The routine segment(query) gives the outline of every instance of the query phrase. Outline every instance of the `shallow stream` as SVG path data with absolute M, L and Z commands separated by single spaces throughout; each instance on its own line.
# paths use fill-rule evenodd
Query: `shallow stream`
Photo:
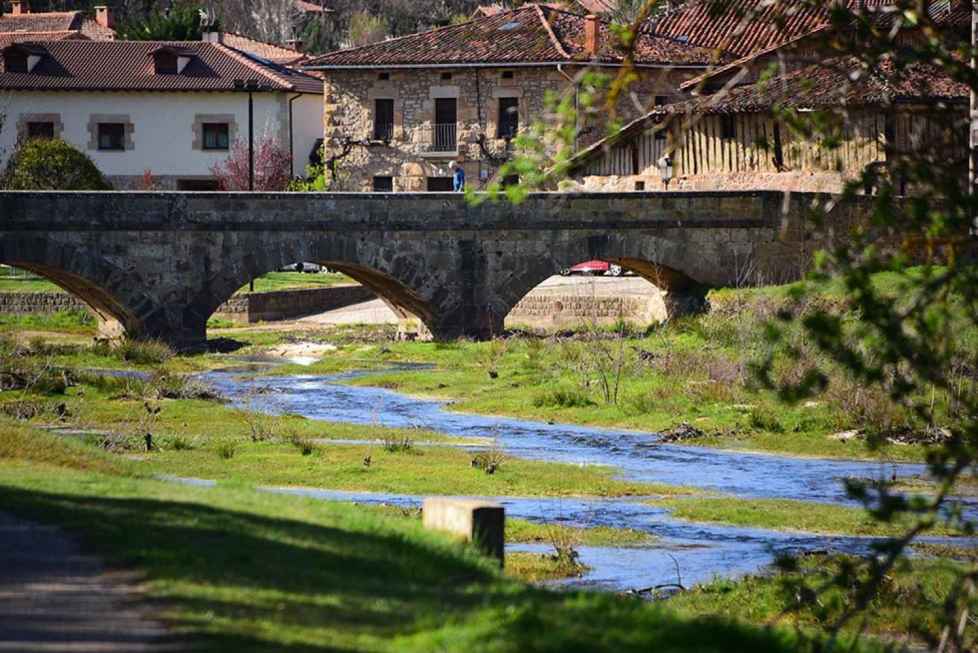
M 243 377 L 229 372 L 207 373 L 205 380 L 230 399 L 255 409 L 277 414 L 290 413 L 317 420 L 395 427 L 417 427 L 474 440 L 473 448 L 483 447 L 487 437 L 495 440 L 505 452 L 524 458 L 613 467 L 623 479 L 687 486 L 747 498 L 782 498 L 840 504 L 849 502 L 842 487 L 844 477 L 876 479 L 923 474 L 923 465 L 810 459 L 664 444 L 651 434 L 449 412 L 445 402 L 415 398 L 384 389 L 343 385 L 353 375 L 273 377 Z M 873 542 L 871 538 L 821 536 L 684 522 L 671 517 L 667 510 L 636 500 L 498 497 L 510 516 L 541 522 L 557 522 L 581 526 L 600 525 L 641 530 L 657 537 L 655 545 L 639 547 L 580 547 L 581 558 L 592 570 L 574 583 L 619 590 L 641 588 L 676 582 L 678 573 L 686 587 L 718 576 L 732 577 L 757 571 L 771 563 L 777 554 L 811 551 L 865 553 Z M 321 499 L 420 506 L 421 496 L 341 492 L 323 489 L 264 488 L 269 491 L 307 495 Z M 511 545 L 508 550 L 547 550 L 542 545 Z

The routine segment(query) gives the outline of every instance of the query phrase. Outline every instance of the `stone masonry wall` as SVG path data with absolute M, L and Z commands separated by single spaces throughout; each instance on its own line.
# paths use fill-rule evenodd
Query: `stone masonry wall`
M 83 302 L 72 295 L 66 293 L 54 292 L 18 293 L 12 292 L 0 293 L 0 314 L 26 315 L 33 314 L 51 314 L 63 311 L 88 310 L 88 306 Z
M 532 292 L 517 304 L 506 318 L 506 326 L 511 327 L 525 327 L 546 329 L 578 327 L 591 324 L 599 326 L 611 325 L 621 321 L 643 326 L 666 320 L 666 307 L 661 297 L 657 294 L 646 297 L 625 296 L 617 297 L 595 297 L 568 295 L 539 294 Z
M 478 186 L 481 180 L 490 178 L 498 168 L 484 154 L 478 144 L 480 134 L 486 134 L 488 150 L 495 156 L 506 153 L 506 140 L 496 138 L 500 97 L 517 98 L 520 130 L 536 120 L 546 120 L 547 108 L 545 99 L 548 93 L 563 94 L 572 87 L 570 79 L 582 71 L 568 68 L 561 72 L 554 67 L 500 68 L 342 71 L 328 71 L 325 75 L 324 135 L 328 157 L 340 151 L 342 139 L 367 140 L 373 139 L 374 109 L 376 99 L 392 99 L 394 104 L 394 133 L 389 145 L 376 140 L 367 147 L 357 146 L 338 164 L 337 184 L 333 190 L 370 191 L 375 176 L 392 177 L 395 192 L 425 191 L 427 177 L 451 177 L 449 163 L 455 160 L 464 166 L 468 184 Z M 640 80 L 631 87 L 629 96 L 621 100 L 620 117 L 626 120 L 637 115 L 640 107 L 651 107 L 657 96 L 674 96 L 679 83 L 699 71 L 641 70 Z M 435 118 L 436 98 L 457 98 L 457 152 L 432 153 L 432 128 Z M 581 144 L 598 139 L 606 133 L 599 124 L 591 124 L 582 130 Z M 596 111 L 595 116 L 606 117 L 606 111 Z M 618 71 L 611 69 L 606 74 L 613 75 Z
M 350 285 L 325 288 L 303 289 L 273 292 L 235 295 L 217 309 L 215 317 L 249 323 L 287 320 L 328 311 L 373 299 L 375 294 L 363 286 Z M 26 315 L 33 314 L 49 314 L 72 310 L 89 310 L 88 305 L 71 294 L 59 292 L 39 293 L 9 293 L 0 293 L 0 314 Z
M 778 173 L 758 172 L 682 176 L 674 178 L 666 189 L 659 175 L 586 176 L 575 182 L 565 182 L 561 188 L 568 189 L 573 185 L 578 189 L 590 192 L 626 192 L 638 190 L 655 191 L 709 191 L 764 190 L 801 192 L 842 193 L 847 180 L 842 174 L 831 172 L 789 172 Z

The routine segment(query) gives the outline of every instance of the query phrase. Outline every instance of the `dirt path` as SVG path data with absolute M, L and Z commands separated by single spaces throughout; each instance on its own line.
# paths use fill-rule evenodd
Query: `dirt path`
M 133 573 L 108 571 L 97 557 L 82 553 L 76 541 L 57 528 L 27 522 L 0 512 L 0 652 L 15 651 L 22 653 L 76 652 L 80 653 L 165 652 L 189 650 L 169 634 L 163 624 L 149 616 L 152 610 L 138 588 L 138 580 Z

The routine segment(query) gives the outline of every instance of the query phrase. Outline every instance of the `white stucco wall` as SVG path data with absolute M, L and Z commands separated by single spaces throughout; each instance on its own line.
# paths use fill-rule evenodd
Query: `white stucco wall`
M 323 138 L 323 103 L 322 96 L 306 94 L 293 102 L 293 123 L 294 175 L 303 177 L 309 162 L 309 155 L 316 141 Z
M 156 177 L 208 178 L 213 165 L 227 158 L 228 152 L 195 150 L 195 126 L 199 129 L 198 115 L 233 115 L 232 139 L 248 140 L 248 95 L 243 93 L 122 93 L 11 92 L 5 95 L 2 106 L 8 116 L 0 137 L 1 163 L 5 164 L 16 143 L 18 125 L 27 114 L 59 114 L 62 130 L 60 137 L 86 153 L 107 177 L 139 177 L 148 169 Z M 298 175 L 305 169 L 309 151 L 315 139 L 321 137 L 321 96 L 307 95 L 295 101 L 293 107 L 294 160 Z M 254 93 L 254 127 L 256 140 L 266 133 L 278 138 L 283 148 L 288 148 L 288 98 L 293 94 L 279 93 Z M 128 117 L 132 127 L 132 148 L 125 151 L 100 151 L 90 145 L 92 140 L 89 124 L 95 114 Z

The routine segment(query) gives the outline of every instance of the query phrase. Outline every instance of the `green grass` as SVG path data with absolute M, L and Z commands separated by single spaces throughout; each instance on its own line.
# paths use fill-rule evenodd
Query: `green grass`
M 647 546 L 656 542 L 657 538 L 641 531 L 630 529 L 600 526 L 590 527 L 578 527 L 559 524 L 544 524 L 518 518 L 506 518 L 506 543 L 550 543 L 555 536 L 562 541 L 571 541 L 577 546 L 615 547 L 634 546 Z M 391 517 L 418 520 L 422 517 L 420 508 L 414 509 L 388 505 L 370 505 L 363 507 Z
M 705 376 L 713 360 L 723 372 L 740 355 L 711 341 L 709 335 L 667 331 L 626 342 L 627 350 L 650 352 L 653 357 L 672 358 L 683 371 L 662 370 L 652 363 L 632 361 L 625 373 L 618 403 L 604 403 L 591 374 L 589 387 L 581 387 L 581 379 L 568 369 L 560 346 L 532 339 L 510 339 L 504 344 L 503 353 L 494 359 L 493 343 L 456 342 L 452 343 L 395 342 L 377 346 L 359 344 L 344 346 L 310 368 L 288 366 L 274 370 L 274 374 L 326 373 L 349 369 L 382 369 L 398 363 L 429 363 L 436 368 L 424 371 L 381 371 L 349 381 L 355 385 L 382 387 L 417 396 L 452 399 L 452 410 L 659 432 L 687 421 L 707 433 L 706 437 L 686 444 L 807 456 L 922 461 L 925 452 L 920 446 L 891 446 L 872 452 L 859 439 L 845 442 L 832 439 L 829 435 L 853 426 L 850 419 L 827 401 L 785 407 L 774 393 L 738 386 L 738 382 L 713 381 Z M 759 423 L 755 416 L 762 413 L 776 418 Z M 497 376 L 493 379 L 488 372 L 490 362 Z
M 619 496 L 683 494 L 690 490 L 661 484 L 627 482 L 615 479 L 613 469 L 507 458 L 493 475 L 472 467 L 472 454 L 455 447 L 417 447 L 395 453 L 385 450 L 382 441 L 447 441 L 446 436 L 418 429 L 387 429 L 382 427 L 332 424 L 291 416 L 279 417 L 256 415 L 206 400 L 178 399 L 163 401 L 151 427 L 159 450 L 146 458 L 141 467 L 148 472 L 215 479 L 229 484 L 306 486 L 358 491 L 418 494 L 446 494 L 540 496 Z M 144 400 L 145 384 L 122 379 L 102 380 L 101 386 L 87 385 L 69 388 L 65 396 L 75 426 L 130 435 L 127 441 L 133 450 L 141 449 L 141 436 L 133 431 L 145 413 Z M 363 439 L 366 443 L 316 446 L 313 455 L 306 455 L 289 441 L 297 440 Z M 48 422 L 52 418 L 41 416 L 33 424 Z M 363 462 L 368 455 L 372 459 L 369 468 Z M 232 456 L 222 455 L 231 445 Z M 178 439 L 189 447 L 175 445 Z
M 614 497 L 685 492 L 680 488 L 615 480 L 610 469 L 581 468 L 572 465 L 508 458 L 492 476 L 471 466 L 472 454 L 453 448 L 429 447 L 408 452 L 391 453 L 376 445 L 342 445 L 323 447 L 314 455 L 304 455 L 290 444 L 254 443 L 242 439 L 235 442 L 236 448 L 232 459 L 223 459 L 218 451 L 227 441 L 212 441 L 198 449 L 187 451 L 164 451 L 147 457 L 144 467 L 154 472 L 211 479 L 230 484 L 315 487 L 341 490 L 407 494 L 457 494 L 483 496 L 597 496 Z M 363 462 L 368 455 L 372 461 L 367 468 Z
M 79 310 L 72 311 L 62 311 L 52 314 L 34 314 L 22 315 L 0 314 L 0 333 L 16 333 L 26 330 L 43 332 L 48 331 L 61 333 L 74 334 L 95 335 L 97 325 L 95 317 L 90 312 Z
M 888 537 L 903 534 L 911 524 L 905 520 L 889 523 L 875 520 L 866 510 L 860 508 L 781 499 L 745 499 L 729 497 L 698 497 L 692 500 L 676 499 L 656 499 L 650 503 L 669 509 L 673 517 L 694 522 L 707 522 L 784 531 L 795 531 L 822 534 L 832 534 Z M 961 535 L 942 527 L 937 527 L 928 534 L 937 535 Z
M 325 287 L 342 284 L 356 283 L 351 279 L 340 273 L 317 273 L 313 274 L 290 272 L 272 272 L 255 279 L 254 284 L 255 288 L 254 292 L 269 292 L 293 289 Z M 46 292 L 66 292 L 60 287 L 44 278 L 33 275 L 21 275 L 13 276 L 0 274 L 0 292 L 21 292 L 25 293 Z M 250 292 L 249 285 L 245 285 L 238 292 L 244 293 Z
M 671 599 L 669 605 L 683 615 L 713 614 L 724 618 L 802 628 L 809 631 L 830 626 L 844 610 L 853 604 L 853 596 L 832 589 L 818 596 L 818 602 L 812 605 L 799 604 L 792 582 L 804 577 L 809 587 L 822 587 L 849 559 L 840 557 L 808 556 L 800 559 L 800 572 L 788 572 L 767 576 L 752 576 L 738 580 L 717 580 L 694 588 Z M 935 618 L 942 613 L 943 602 L 961 568 L 958 563 L 948 560 L 919 559 L 904 562 L 888 575 L 880 594 L 850 627 L 848 633 L 865 618 L 866 633 L 891 641 L 917 644 L 912 650 L 931 650 L 931 646 L 923 647 L 920 639 L 911 635 L 923 631 L 933 636 L 940 633 L 940 625 Z M 975 630 L 971 627 L 967 645 L 976 646 Z M 972 615 L 978 606 L 976 598 L 971 605 Z
M 254 292 L 271 292 L 295 289 L 320 288 L 343 284 L 357 283 L 342 273 L 307 273 L 285 272 L 272 272 L 254 280 Z M 250 285 L 245 285 L 237 292 L 245 294 L 250 292 Z
M 20 273 L 15 276 L 9 276 L 0 268 L 0 293 L 19 293 L 64 292 L 60 287 L 49 281 L 43 278 L 32 275 L 28 273 Z
M 144 591 L 177 634 L 201 651 L 479 651 L 783 651 L 806 650 L 795 633 L 700 617 L 675 617 L 670 607 L 605 594 L 544 591 L 507 578 L 470 548 L 438 534 L 423 531 L 417 521 L 390 517 L 354 505 L 267 494 L 236 487 L 201 489 L 149 480 L 137 472 L 126 475 L 87 468 L 101 463 L 103 455 L 90 453 L 92 463 L 70 445 L 48 438 L 40 450 L 28 444 L 29 432 L 0 440 L 0 503 L 6 512 L 57 525 L 81 537 L 87 549 L 103 556 L 111 566 L 132 568 L 145 574 Z
M 539 582 L 569 578 L 583 575 L 589 568 L 578 563 L 570 563 L 554 555 L 523 552 L 507 553 L 505 564 L 506 573 L 527 582 Z

